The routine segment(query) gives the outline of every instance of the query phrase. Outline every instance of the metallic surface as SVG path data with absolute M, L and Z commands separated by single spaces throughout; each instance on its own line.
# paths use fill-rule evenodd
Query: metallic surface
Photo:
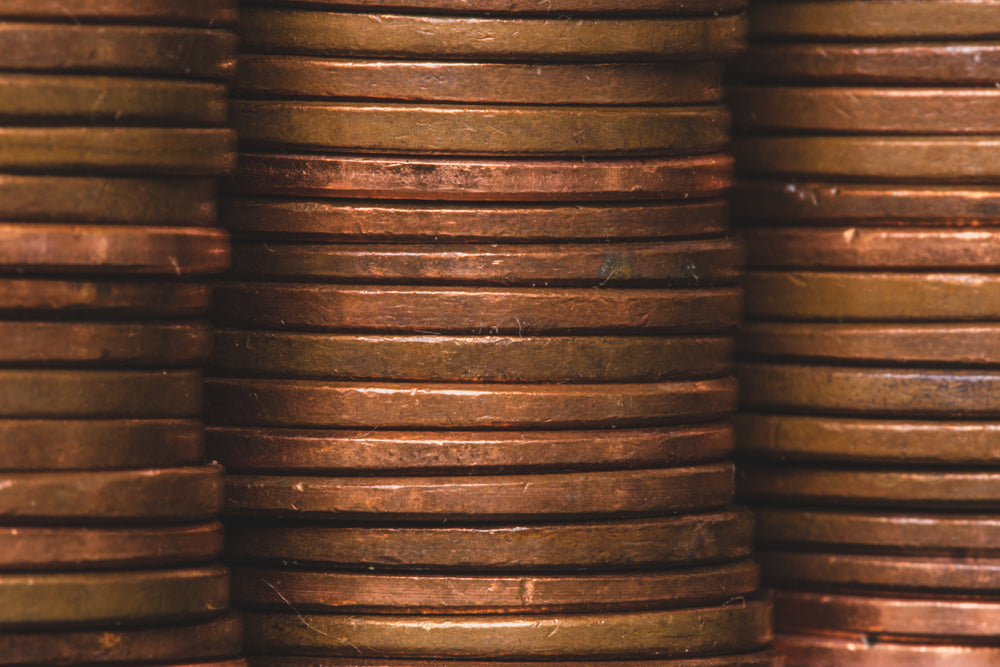
M 109 21 L 163 23 L 175 25 L 196 25 L 215 26 L 235 23 L 237 11 L 235 0 L 176 0 L 166 3 L 156 0 L 5 0 L 0 10 L 0 17 L 27 20 L 49 20 L 74 23 L 85 22 Z
M 23 279 L 0 277 L 0 314 L 16 311 L 18 317 L 28 317 L 35 313 L 39 315 L 72 314 L 75 318 L 85 313 L 89 315 L 123 315 L 131 319 L 146 316 L 181 318 L 202 316 L 208 311 L 211 301 L 210 288 L 205 284 L 172 282 L 125 282 L 66 280 L 43 278 Z
M 296 0 L 293 4 L 287 0 L 260 0 L 259 4 L 270 6 L 294 5 L 328 9 L 349 7 L 362 8 L 387 8 L 411 10 L 416 12 L 427 11 L 446 13 L 524 13 L 545 14 L 558 13 L 653 12 L 668 14 L 707 14 L 740 10 L 746 6 L 745 0 L 633 0 L 625 7 L 615 0 Z
M 694 658 L 623 660 L 588 660 L 584 662 L 570 660 L 550 661 L 529 661 L 519 660 L 514 662 L 490 660 L 489 665 L 496 667 L 777 667 L 782 664 L 779 656 L 771 650 L 757 652 Z M 441 661 L 402 659 L 346 658 L 327 656 L 318 657 L 278 656 L 260 656 L 253 656 L 253 667 L 436 667 Z M 481 667 L 482 661 L 467 661 L 451 660 L 447 663 L 456 667 Z
M 911 640 L 896 642 L 882 640 L 872 641 L 868 636 L 854 637 L 778 633 L 775 637 L 775 646 L 784 658 L 786 667 L 990 667 L 1000 661 L 1000 647 L 990 646 L 932 643 L 924 643 Z M 267 667 L 279 667 L 279 663 L 268 660 Z

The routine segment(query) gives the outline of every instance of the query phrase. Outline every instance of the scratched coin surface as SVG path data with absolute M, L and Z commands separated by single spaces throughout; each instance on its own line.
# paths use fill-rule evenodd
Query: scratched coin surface
M 237 12 L 235 0 L 175 0 L 165 3 L 154 0 L 7 0 L 0 9 L 0 17 L 6 19 L 37 20 L 67 22 L 109 22 L 118 21 L 132 23 L 217 26 L 235 23 Z
M 0 314 L 16 313 L 18 318 L 37 315 L 71 314 L 76 318 L 85 313 L 89 315 L 118 315 L 132 319 L 144 316 L 187 318 L 206 315 L 211 303 L 211 290 L 206 284 L 174 282 L 150 282 L 61 280 L 46 278 L 25 279 L 4 277 L 0 279 Z
M 953 667 L 988 667 L 1000 659 L 1000 647 L 951 643 L 926 643 L 911 639 L 895 642 L 880 638 L 874 642 L 867 636 L 859 638 L 808 634 L 777 633 L 775 637 L 775 646 L 784 658 L 786 667 L 941 667 L 946 665 Z M 268 663 L 268 667 L 278 667 L 277 663 Z
M 554 12 L 569 13 L 608 13 L 653 12 L 671 15 L 726 13 L 743 9 L 746 4 L 745 0 L 636 0 L 625 6 L 614 0 L 307 0 L 292 2 L 285 0 L 262 0 L 258 4 L 269 6 L 302 6 L 317 9 L 341 9 L 345 7 L 364 9 L 403 9 L 417 12 L 430 10 L 436 13 L 508 13 L 549 14 Z
M 688 658 L 644 659 L 640 661 L 605 660 L 588 660 L 584 662 L 569 660 L 558 660 L 559 667 L 776 667 L 781 664 L 781 657 L 771 649 L 749 653 L 744 653 L 721 656 Z M 431 660 L 360 658 L 346 658 L 331 656 L 314 657 L 280 656 L 262 656 L 254 656 L 254 665 L 260 667 L 432 667 L 440 662 Z M 504 661 L 490 660 L 489 664 L 496 667 L 553 667 L 553 661 Z M 481 661 L 448 660 L 455 667 L 476 667 Z

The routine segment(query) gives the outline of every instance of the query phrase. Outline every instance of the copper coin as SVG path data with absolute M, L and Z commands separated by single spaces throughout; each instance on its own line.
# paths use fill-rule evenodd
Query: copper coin
M 675 158 L 640 158 L 628 160 L 506 160 L 320 155 L 290 155 L 241 152 L 236 178 L 232 181 L 234 191 L 256 195 L 427 200 L 499 201 L 613 201 L 679 199 L 719 196 L 727 190 L 731 182 L 733 160 L 728 154 Z
M 1000 277 L 993 273 L 927 273 L 867 272 L 749 271 L 744 279 L 746 311 L 750 319 L 780 319 L 844 321 L 995 321 L 1000 311 Z
M 0 68 L 10 71 L 102 74 L 107 73 L 170 77 L 188 79 L 226 79 L 234 73 L 235 65 L 236 35 L 229 31 L 191 28 L 135 26 L 114 26 L 0 21 Z
M 509 613 L 570 611 L 627 610 L 716 604 L 751 595 L 759 585 L 758 567 L 753 561 L 746 560 L 731 564 L 675 570 L 607 574 L 511 575 L 446 575 L 236 568 L 233 573 L 233 602 L 240 607 L 287 609 L 289 604 L 301 611 L 347 611 L 395 613 Z
M 6 0 L 0 10 L 0 16 L 6 19 L 37 20 L 49 20 L 75 23 L 117 21 L 132 23 L 146 22 L 160 24 L 217 26 L 235 23 L 237 12 L 235 0 L 175 0 L 165 3 L 155 0 Z
M 220 564 L 195 568 L 98 572 L 3 574 L 0 580 L 0 625 L 122 623 L 174 619 L 190 619 L 225 610 L 228 603 L 228 570 Z
M 873 462 L 920 463 L 943 465 L 993 465 L 1000 462 L 1000 423 L 987 421 L 893 420 L 860 418 L 748 414 L 737 415 L 741 451 L 750 456 L 786 460 L 866 461 Z
M 226 269 L 229 263 L 229 239 L 227 232 L 216 228 L 182 227 L 177 228 L 163 227 L 48 224 L 32 222 L 22 223 L 0 223 L 0 271 L 22 273 L 68 273 L 73 272 L 184 276 L 192 274 L 218 273 Z
M 118 170 L 133 173 L 198 176 L 219 175 L 230 172 L 235 167 L 235 136 L 232 130 L 221 128 L 79 127 L 0 127 L 0 169 L 18 171 L 98 171 Z
M 299 98 L 345 98 L 379 100 L 513 104 L 579 105 L 659 105 L 722 102 L 722 66 L 714 62 L 650 63 L 545 64 L 388 60 L 341 59 L 241 54 L 235 87 L 237 96 L 265 96 Z
M 901 642 L 892 642 L 881 639 L 874 641 L 868 637 L 842 637 L 826 635 L 776 634 L 775 646 L 784 658 L 786 667 L 988 667 L 1000 661 L 1000 647 L 986 646 L 916 642 L 912 640 Z M 279 663 L 270 661 L 263 663 L 255 660 L 255 665 L 279 667 Z M 317 665 L 321 663 L 310 661 L 309 665 Z
M 200 370 L 181 370 L 155 371 L 2 369 L 0 373 L 0 417 L 13 418 L 83 417 L 90 418 L 140 417 L 163 418 L 200 416 L 202 407 L 202 378 Z
M 231 106 L 231 119 L 243 145 L 251 148 L 346 152 L 482 155 L 532 155 L 545 154 L 616 155 L 637 154 L 685 156 L 720 151 L 729 140 L 730 115 L 722 106 L 655 107 L 478 105 L 473 106 L 267 100 L 235 100 Z
M 677 18 L 659 17 L 624 18 L 618 17 L 579 18 L 467 16 L 373 13 L 244 7 L 240 15 L 241 49 L 252 52 L 393 58 L 419 58 L 485 60 L 541 60 L 560 59 L 580 61 L 692 59 L 697 60 L 723 60 L 741 51 L 746 41 L 746 22 L 743 14 Z
M 621 519 L 599 522 L 448 527 L 440 525 L 427 527 L 387 527 L 298 524 L 286 521 L 267 523 L 257 520 L 247 523 L 232 519 L 226 523 L 226 551 L 231 560 L 306 563 L 336 566 L 404 569 L 534 571 L 642 568 L 735 560 L 749 555 L 752 538 L 752 514 L 746 508 L 730 508 L 720 512 L 645 519 Z
M 899 469 L 834 468 L 747 464 L 741 468 L 737 483 L 739 493 L 747 499 L 784 502 L 885 507 L 935 508 L 963 510 L 992 509 L 1000 496 L 1000 474 L 990 471 Z
M 117 527 L 70 527 L 10 526 L 0 527 L 0 568 L 6 571 L 28 570 L 32 571 L 47 570 L 76 571 L 86 569 L 115 569 L 168 566 L 203 562 L 218 558 L 222 550 L 222 524 L 214 521 L 207 523 Z
M 214 371 L 220 374 L 305 378 L 501 382 L 550 382 L 651 381 L 715 377 L 732 372 L 732 337 L 715 336 L 653 337 L 473 336 L 455 337 L 433 336 L 373 336 L 221 330 L 215 334 Z M 0 338 L 5 329 L 0 321 Z
M 510 662 L 490 660 L 489 665 L 496 667 L 778 667 L 781 658 L 771 650 L 750 653 L 734 654 L 723 656 L 692 658 L 625 660 L 589 660 L 582 662 L 569 660 L 549 661 L 522 661 Z M 253 657 L 253 667 L 436 667 L 441 661 L 364 658 L 273 656 L 261 656 Z M 481 667 L 482 661 L 469 661 L 449 660 L 448 664 L 457 667 Z
M 214 378 L 206 382 L 207 413 L 210 422 L 222 425 L 241 425 L 394 429 L 607 428 L 707 421 L 724 417 L 736 409 L 736 385 L 731 377 L 706 380 L 653 383 L 577 384 L 502 384 L 390 383 L 264 379 Z
M 381 331 L 427 333 L 523 334 L 537 332 L 648 332 L 705 333 L 731 330 L 739 321 L 742 294 L 740 288 L 661 289 L 527 288 L 426 286 L 366 286 L 281 283 L 223 282 L 216 285 L 214 318 L 221 324 L 234 327 L 339 331 Z
M 198 365 L 206 363 L 211 354 L 213 333 L 207 322 L 196 321 L 182 322 L 94 322 L 0 321 L 0 340 L 5 341 L 0 348 L 0 365 L 74 365 L 99 365 L 104 367 Z M 4 251 L 0 245 L 0 256 Z
M 206 434 L 209 457 L 221 462 L 229 472 L 258 472 L 279 471 L 318 474 L 339 471 L 404 471 L 428 474 L 462 470 L 479 472 L 554 471 L 675 466 L 726 459 L 730 454 L 733 444 L 732 428 L 726 421 L 692 426 L 638 429 L 614 429 L 583 431 L 512 431 L 482 432 L 359 431 L 304 429 L 262 429 L 223 427 L 210 427 Z
M 0 86 L 9 93 L 0 98 L 0 116 L 5 123 L 72 122 L 124 122 L 175 125 L 225 125 L 227 118 L 227 102 L 225 85 L 188 81 L 163 81 L 154 79 L 96 76 L 0 73 Z
M 621 515 L 682 513 L 720 508 L 732 498 L 732 464 L 725 462 L 678 468 L 513 475 L 413 477 L 331 477 L 226 475 L 226 513 L 233 515 L 273 516 L 318 519 L 419 520 L 470 520 L 491 521 L 597 517 Z
M 9 521 L 40 520 L 139 521 L 143 522 L 166 521 L 193 521 L 213 519 L 220 511 L 223 499 L 222 468 L 217 463 L 190 467 L 108 471 L 8 472 L 0 474 L 0 518 Z
M 32 313 L 50 315 L 122 315 L 132 319 L 145 316 L 153 316 L 181 318 L 202 316 L 208 311 L 211 301 L 210 288 L 198 283 L 82 281 L 43 279 L 0 278 L 0 313 L 16 312 L 18 316 L 26 316 Z
M 721 606 L 652 611 L 571 614 L 491 615 L 380 615 L 245 613 L 246 644 L 249 651 L 315 653 L 349 656 L 373 656 L 444 659 L 453 658 L 566 658 L 679 657 L 746 651 L 762 647 L 771 640 L 771 602 L 766 600 L 752 600 Z
M 17 471 L 34 470 L 93 470 L 123 468 L 151 468 L 181 466 L 200 462 L 203 458 L 203 424 L 195 419 L 171 420 L 144 419 L 120 420 L 89 419 L 73 420 L 41 419 L 0 419 L 0 469 Z
M 416 11 L 430 11 L 436 13 L 527 13 L 531 14 L 572 13 L 635 13 L 653 12 L 665 14 L 710 14 L 740 10 L 746 5 L 745 0 L 635 0 L 624 6 L 615 0 L 294 0 L 261 0 L 258 4 L 269 6 L 291 5 L 327 9 L 337 9 L 348 7 L 367 9 L 402 9 Z
M 1000 90 L 975 88 L 901 88 L 737 86 L 729 89 L 736 127 L 751 131 L 838 132 L 902 134 L 945 134 L 996 133 L 1000 127 Z
M 737 367 L 743 393 L 743 405 L 751 409 L 785 410 L 797 412 L 808 411 L 823 413 L 944 417 L 957 416 L 1000 417 L 1000 407 L 992 404 L 991 395 L 1000 389 L 1000 374 L 986 371 L 897 368 L 866 368 L 746 362 Z
M 583 241 L 667 239 L 725 234 L 729 228 L 726 203 L 719 199 L 687 202 L 654 202 L 634 204 L 553 204 L 429 203 L 271 198 L 221 198 L 220 225 L 238 237 L 271 238 L 284 240 L 335 241 L 475 241 L 495 243 L 509 241 Z M 0 176 L 0 195 L 4 186 Z

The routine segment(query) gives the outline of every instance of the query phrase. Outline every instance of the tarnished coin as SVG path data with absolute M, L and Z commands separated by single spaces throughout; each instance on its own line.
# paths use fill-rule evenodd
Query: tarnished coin
M 178 25 L 195 25 L 212 26 L 227 25 L 235 23 L 237 13 L 236 0 L 176 0 L 166 3 L 155 0 L 6 0 L 0 10 L 0 19 L 43 20 L 78 23 L 85 22 L 106 22 L 119 21 L 127 23 L 148 23 Z
M 988 667 L 1000 661 L 1000 647 L 977 645 L 947 644 L 939 641 L 926 643 L 909 639 L 899 642 L 887 641 L 881 638 L 873 642 L 870 637 L 836 636 L 821 634 L 790 634 L 780 633 L 775 636 L 775 646 L 783 657 L 787 667 Z M 268 667 L 286 667 L 279 663 L 269 661 L 262 664 Z M 291 663 L 287 667 L 299 667 Z
M 241 152 L 236 178 L 231 185 L 232 191 L 260 196 L 289 196 L 429 200 L 485 201 L 617 201 L 680 199 L 721 196 L 731 184 L 733 161 L 728 154 L 675 158 L 657 158 L 573 160 L 545 160 L 459 159 L 404 157 L 320 155 L 294 155 Z
M 106 522 L 198 521 L 214 519 L 221 509 L 223 500 L 222 469 L 217 463 L 189 467 L 104 471 L 12 472 L 0 473 L 0 519 L 7 521 L 43 520 Z
M 19 317 L 42 315 L 118 315 L 133 319 L 145 316 L 156 316 L 182 318 L 203 316 L 208 312 L 211 302 L 210 288 L 205 284 L 174 282 L 128 282 L 57 280 L 45 278 L 0 278 L 0 313 L 15 313 Z
M 379 613 L 510 613 L 567 611 L 634 610 L 654 608 L 698 606 L 730 602 L 733 598 L 751 596 L 759 586 L 758 566 L 753 561 L 745 560 L 730 564 L 682 569 L 620 573 L 505 575 L 413 574 L 249 568 L 235 568 L 233 572 L 233 603 L 242 608 L 286 609 L 290 604 L 301 611 L 330 612 L 355 611 Z
M 467 16 L 316 11 L 248 6 L 240 12 L 241 49 L 252 52 L 391 58 L 428 58 L 482 60 L 551 60 L 595 61 L 624 60 L 723 60 L 741 51 L 746 39 L 746 22 L 744 14 L 678 18 L 674 17 L 529 17 Z
M 223 282 L 216 285 L 214 317 L 219 324 L 234 327 L 328 331 L 357 331 L 407 333 L 443 333 L 508 334 L 578 332 L 615 333 L 649 331 L 685 333 L 728 332 L 739 322 L 742 293 L 739 288 L 660 289 L 528 288 L 424 286 L 365 286 L 298 283 Z
M 584 662 L 569 660 L 559 660 L 556 666 L 550 661 L 502 661 L 490 660 L 489 665 L 496 667 L 777 667 L 782 664 L 779 655 L 772 650 L 710 657 L 665 659 L 645 659 L 638 661 L 610 660 L 588 660 Z M 259 667 L 434 667 L 439 661 L 426 660 L 396 659 L 323 657 L 273 656 L 254 656 L 254 666 Z M 478 667 L 482 661 L 471 661 L 449 660 L 449 664 L 455 667 Z
M 227 514 L 320 519 L 412 520 L 467 520 L 490 521 L 601 517 L 623 515 L 685 513 L 719 508 L 732 500 L 732 464 L 723 462 L 676 468 L 517 475 L 410 477 L 334 477 L 226 475 L 226 510 Z
M 654 12 L 667 15 L 708 14 L 736 11 L 745 7 L 745 0 L 635 0 L 626 6 L 614 0 L 295 0 L 261 0 L 258 4 L 269 6 L 304 6 L 319 9 L 341 9 L 347 7 L 383 10 L 387 8 L 440 13 L 524 13 L 533 14 L 570 13 L 637 13 Z
M 219 564 L 194 568 L 149 570 L 126 570 L 107 572 L 4 574 L 0 580 L 0 625 L 31 626 L 45 624 L 137 623 L 142 621 L 187 620 L 226 610 L 229 598 L 227 568 Z
M 573 657 L 618 658 L 624 655 L 639 657 L 677 657 L 746 651 L 764 646 L 771 640 L 771 602 L 752 599 L 729 605 L 653 611 L 570 614 L 492 615 L 375 615 L 263 613 L 251 612 L 244 615 L 247 648 L 251 651 L 321 653 L 329 655 L 429 658 L 546 658 Z
M 294 56 L 241 54 L 237 79 L 234 84 L 237 97 L 339 98 L 404 101 L 566 105 L 647 105 L 704 104 L 722 101 L 722 66 L 718 62 L 557 64 L 424 61 L 376 59 L 340 59 Z
M 619 519 L 611 521 L 514 525 L 392 527 L 298 524 L 287 521 L 273 522 L 255 521 L 246 523 L 234 518 L 226 523 L 226 548 L 229 558 L 241 561 L 295 561 L 302 564 L 411 570 L 478 571 L 488 570 L 515 571 L 615 570 L 726 561 L 748 557 L 752 540 L 752 515 L 748 509 L 736 507 L 719 512 L 644 519 Z
M 744 278 L 746 312 L 749 319 L 813 320 L 826 321 L 897 321 L 901 322 L 956 321 L 996 321 L 1000 312 L 1000 278 L 994 273 L 944 273 L 765 271 L 749 271 Z
M 178 565 L 205 562 L 220 557 L 223 544 L 222 524 L 216 521 L 206 523 L 188 523 L 154 526 L 102 527 L 90 526 L 86 527 L 64 526 L 53 527 L 31 526 L 0 526 L 0 568 L 6 571 L 28 570 L 37 572 L 43 570 L 74 571 L 88 569 L 124 569 Z

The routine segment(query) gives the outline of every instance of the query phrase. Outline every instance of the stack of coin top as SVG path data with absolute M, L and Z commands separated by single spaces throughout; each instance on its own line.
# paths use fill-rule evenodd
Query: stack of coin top
M 0 665 L 202 664 L 238 666 L 240 623 L 228 609 L 229 577 L 221 556 L 222 470 L 203 458 L 202 369 L 211 351 L 207 276 L 228 266 L 228 235 L 215 225 L 214 177 L 234 166 L 235 139 L 226 125 L 226 79 L 233 68 L 235 7 L 229 0 L 3 0 L 0 7 L 0 340 Z
M 740 315 L 739 250 L 728 237 L 723 195 L 730 183 L 729 116 L 721 105 L 720 60 L 737 51 L 743 39 L 739 2 L 638 0 L 627 8 L 615 0 L 389 0 L 383 4 L 336 1 L 248 4 L 242 10 L 240 72 L 233 112 L 241 143 L 240 171 L 223 206 L 224 224 L 234 235 L 233 272 L 217 292 L 214 374 L 208 385 L 210 451 L 227 466 L 228 555 L 234 567 L 234 604 L 245 611 L 248 651 L 257 667 L 420 664 L 441 659 L 458 666 L 488 659 L 503 664 L 620 664 L 622 658 L 665 667 L 769 666 L 769 602 L 756 595 L 759 573 L 748 557 L 751 516 L 731 502 L 732 331 Z
M 867 665 L 980 665 L 1000 663 L 1000 404 L 1000 280 L 996 272 L 1000 262 L 1000 89 L 1000 4 L 940 0 L 917 2 L 834 0 L 786 1 L 751 2 L 752 48 L 739 69 L 744 83 L 731 91 L 742 136 L 737 143 L 737 214 L 746 224 L 750 270 L 747 282 L 748 322 L 739 343 L 744 411 L 739 420 L 739 446 L 748 461 L 741 477 L 743 497 L 757 505 L 765 577 L 777 588 L 776 625 L 789 664 L 813 667 Z

